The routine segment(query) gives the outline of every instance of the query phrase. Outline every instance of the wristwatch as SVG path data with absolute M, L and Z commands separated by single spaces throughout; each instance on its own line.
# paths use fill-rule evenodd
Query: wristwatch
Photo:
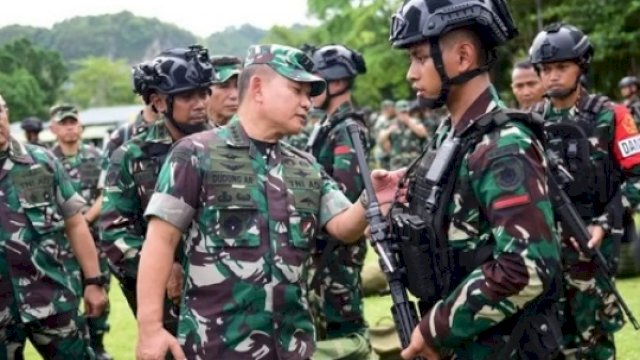
M 102 287 L 107 284 L 109 279 L 107 275 L 100 275 L 98 276 L 84 279 L 83 282 L 83 287 L 85 288 L 90 285 L 96 285 Z

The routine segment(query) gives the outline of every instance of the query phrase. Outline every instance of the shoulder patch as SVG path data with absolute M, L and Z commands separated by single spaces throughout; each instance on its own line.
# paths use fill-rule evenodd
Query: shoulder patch
M 519 187 L 522 185 L 525 179 L 525 175 L 524 166 L 521 159 L 515 156 L 511 156 L 509 157 L 503 157 L 492 162 L 490 166 L 490 170 L 494 175 L 496 184 L 501 190 L 509 192 L 515 191 Z

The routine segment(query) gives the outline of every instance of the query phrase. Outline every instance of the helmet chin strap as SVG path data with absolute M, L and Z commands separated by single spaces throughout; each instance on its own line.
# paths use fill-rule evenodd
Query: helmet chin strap
M 568 89 L 564 89 L 552 90 L 546 92 L 545 95 L 551 98 L 560 99 L 558 100 L 563 100 L 569 97 L 577 91 L 579 87 L 580 83 L 580 76 L 578 76 L 572 87 Z
M 184 135 L 188 135 L 203 131 L 207 129 L 207 125 L 206 122 L 195 124 L 180 124 L 175 120 L 173 116 L 173 112 L 174 96 L 169 94 L 166 99 L 167 105 L 167 110 L 163 114 L 168 121 L 174 127 L 178 130 Z
M 348 79 L 348 83 L 344 88 L 337 92 L 332 94 L 330 91 L 330 88 L 327 83 L 326 91 L 326 95 L 325 99 L 321 105 L 317 108 L 327 111 L 329 107 L 330 103 L 330 101 L 334 98 L 343 94 L 351 90 L 353 82 L 353 79 Z
M 487 52 L 487 60 L 485 64 L 477 68 L 460 74 L 452 78 L 447 75 L 444 64 L 441 49 L 439 45 L 439 39 L 436 37 L 430 37 L 430 45 L 431 55 L 436 69 L 439 75 L 441 82 L 441 87 L 439 95 L 435 98 L 419 97 L 418 99 L 420 104 L 425 107 L 431 109 L 436 109 L 445 105 L 452 85 L 457 85 L 465 83 L 477 76 L 488 71 L 496 58 L 495 51 L 493 50 Z

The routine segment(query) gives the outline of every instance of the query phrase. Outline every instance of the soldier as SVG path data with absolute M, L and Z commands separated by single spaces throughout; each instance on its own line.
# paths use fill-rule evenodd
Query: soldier
M 145 82 L 144 73 L 139 64 L 133 67 L 132 73 L 133 85 L 133 92 L 141 96 L 144 103 L 144 107 L 137 115 L 133 123 L 128 123 L 121 126 L 111 133 L 108 140 L 105 144 L 103 148 L 101 167 L 101 172 L 98 184 L 98 189 L 102 190 L 105 182 L 109 160 L 114 151 L 124 143 L 130 139 L 146 132 L 150 124 L 153 124 L 158 118 L 158 114 L 153 110 L 150 98 L 152 91 L 146 90 L 142 88 Z
M 511 88 L 520 109 L 527 109 L 529 108 L 543 99 L 544 90 L 538 74 L 529 60 L 527 59 L 516 63 L 513 70 L 511 80 Z
M 72 106 L 58 107 L 52 115 L 51 131 L 57 136 L 57 144 L 52 148 L 52 152 L 61 163 L 63 168 L 69 176 L 74 190 L 85 200 L 86 204 L 82 210 L 82 214 L 91 231 L 94 242 L 97 246 L 98 233 L 96 220 L 100 211 L 99 193 L 97 186 L 100 170 L 101 152 L 93 146 L 82 144 L 81 140 L 82 126 L 78 114 L 78 110 Z M 103 340 L 104 335 L 109 329 L 108 319 L 109 311 L 108 303 L 102 314 L 96 318 L 89 318 L 88 323 L 91 345 L 96 355 L 96 360 L 109 360 L 113 358 L 105 351 Z M 110 286 L 110 275 L 106 255 L 98 248 L 100 273 L 107 281 L 103 286 L 108 294 Z
M 137 359 L 161 359 L 169 348 L 177 359 L 308 359 L 314 351 L 314 331 L 307 298 L 308 265 L 312 240 L 317 230 L 323 228 L 333 237 L 351 243 L 361 237 L 365 226 L 364 209 L 360 201 L 352 205 L 312 157 L 279 140 L 284 136 L 300 132 L 311 103 L 310 97 L 324 92 L 325 82 L 313 74 L 313 61 L 299 49 L 278 45 L 255 45 L 250 47 L 239 83 L 240 106 L 236 117 L 226 126 L 185 138 L 176 144 L 162 169 L 157 186 L 146 212 L 149 228 L 141 258 L 138 291 L 147 295 L 139 299 L 138 314 L 139 337 L 137 348 Z M 184 262 L 186 277 L 182 298 L 178 341 L 161 327 L 163 286 L 169 275 L 174 252 L 184 232 Z M 381 203 L 391 202 L 400 174 L 378 171 L 371 177 Z
M 143 213 L 152 195 L 160 168 L 172 144 L 177 140 L 187 135 L 201 131 L 209 127 L 206 117 L 206 105 L 214 75 L 206 49 L 196 45 L 186 49 L 178 48 L 165 51 L 150 62 L 138 66 L 144 74 L 139 90 L 143 97 L 148 96 L 151 105 L 160 118 L 142 134 L 135 137 L 117 149 L 111 157 L 106 178 L 103 207 L 100 216 L 101 244 L 131 308 L 135 315 L 137 298 L 135 290 L 140 252 L 146 231 L 147 224 L 143 217 Z M 175 300 L 179 297 L 182 273 L 180 266 L 176 261 L 169 283 L 163 283 L 167 288 L 168 299 Z M 165 326 L 175 332 L 176 316 L 168 300 L 166 306 L 172 310 L 166 313 Z
M 386 99 L 381 102 L 381 112 L 374 124 L 370 136 L 373 149 L 374 157 L 379 167 L 387 169 L 389 168 L 389 153 L 383 149 L 377 141 L 381 131 L 385 130 L 391 125 L 395 115 L 395 108 L 393 100 Z
M 425 241 L 401 243 L 402 256 L 407 266 L 410 289 L 419 297 L 422 319 L 412 334 L 410 344 L 402 353 L 403 359 L 412 359 L 419 354 L 428 360 L 444 358 L 475 359 L 552 359 L 559 349 L 557 318 L 553 318 L 556 299 L 551 296 L 559 279 L 559 249 L 555 235 L 552 207 L 546 185 L 546 162 L 542 146 L 528 125 L 531 116 L 505 109 L 490 81 L 489 71 L 497 47 L 515 36 L 518 32 L 503 0 L 452 0 L 440 2 L 411 0 L 406 2 L 392 18 L 391 41 L 394 47 L 407 49 L 410 61 L 407 77 L 424 106 L 435 108 L 445 105 L 451 115 L 441 126 L 426 151 L 407 172 L 409 204 L 396 203 L 391 211 L 396 226 L 406 225 L 409 236 Z
M 39 118 L 35 117 L 27 117 L 21 121 L 21 128 L 24 130 L 26 139 L 29 144 L 38 146 L 45 147 L 44 145 L 39 142 L 39 133 L 43 130 L 42 122 Z
M 633 76 L 626 76 L 619 82 L 618 86 L 622 95 L 624 99 L 624 104 L 629 110 L 633 116 L 635 120 L 637 125 L 640 125 L 640 95 L 638 91 L 640 88 L 640 82 L 637 77 Z
M 212 126 L 222 126 L 227 124 L 231 118 L 236 113 L 238 106 L 238 90 L 237 81 L 242 68 L 242 60 L 234 56 L 215 56 L 211 58 L 211 63 L 216 74 L 216 79 L 211 88 L 211 95 L 207 107 L 207 115 Z
M 62 166 L 50 152 L 40 147 L 20 143 L 10 135 L 9 110 L 4 100 L 0 95 L 0 295 L 0 359 L 23 359 L 24 345 L 27 337 L 45 359 L 93 359 L 93 353 L 89 346 L 84 319 L 79 313 L 79 294 L 84 284 L 83 296 L 86 315 L 92 318 L 100 315 L 107 302 L 107 297 L 103 287 L 105 280 L 100 276 L 97 253 L 87 225 L 81 212 L 85 201 L 76 193 Z M 81 285 L 80 268 L 84 277 Z
M 533 110 L 543 115 L 551 151 L 558 154 L 573 177 L 573 181 L 567 186 L 567 193 L 586 224 L 590 225 L 591 236 L 590 247 L 599 246 L 606 259 L 610 260 L 612 269 L 616 268 L 623 225 L 622 202 L 620 194 L 620 186 L 626 179 L 629 185 L 637 184 L 640 173 L 640 148 L 636 145 L 640 139 L 635 123 L 624 106 L 615 106 L 604 96 L 589 94 L 580 84 L 580 76 L 587 73 L 594 51 L 588 38 L 582 31 L 572 25 L 552 24 L 537 35 L 529 51 L 531 61 L 539 73 L 548 99 L 536 105 Z M 596 272 L 594 263 L 577 249 L 566 233 L 561 233 L 566 305 L 564 309 L 564 320 L 565 354 L 580 359 L 611 359 L 615 357 L 613 333 L 623 326 L 622 312 L 614 297 L 595 276 Z M 629 201 L 633 204 L 638 204 L 638 193 L 630 193 Z
M 389 153 L 389 165 L 390 169 L 398 169 L 409 165 L 420 153 L 423 147 L 428 134 L 425 126 L 417 119 L 411 117 L 409 113 L 410 105 L 407 100 L 398 100 L 395 106 L 396 117 L 391 126 L 380 132 L 378 142 L 383 149 Z
M 351 202 L 356 201 L 364 187 L 361 179 L 354 148 L 347 126 L 349 120 L 354 121 L 359 125 L 359 132 L 362 139 L 368 139 L 366 120 L 355 113 L 352 101 L 352 89 L 357 76 L 366 73 L 366 64 L 361 54 L 343 45 L 331 45 L 316 48 L 311 57 L 315 65 L 314 73 L 326 81 L 327 85 L 324 92 L 313 98 L 313 107 L 325 111 L 326 117 L 316 124 L 317 129 L 310 139 L 306 150 L 314 156 L 327 174 L 338 184 L 339 188 Z M 320 231 L 316 239 L 316 245 L 312 252 L 314 272 L 310 286 L 312 299 L 311 305 L 319 340 L 356 336 L 362 337 L 361 341 L 368 345 L 367 325 L 364 318 L 361 272 L 367 248 L 364 238 L 353 244 L 343 245 L 336 239 L 331 238 L 326 232 Z M 364 351 L 363 358 L 368 358 L 368 351 Z

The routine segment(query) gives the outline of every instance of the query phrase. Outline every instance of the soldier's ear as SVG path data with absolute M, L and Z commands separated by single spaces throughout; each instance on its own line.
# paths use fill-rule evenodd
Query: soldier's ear
M 162 113 L 167 110 L 166 98 L 165 97 L 161 95 L 156 93 L 152 93 L 150 96 L 150 103 L 155 111 L 158 113 Z
M 258 73 L 251 76 L 249 84 L 249 94 L 254 101 L 261 104 L 264 100 L 263 94 L 265 90 L 264 88 L 266 83 L 264 78 Z

